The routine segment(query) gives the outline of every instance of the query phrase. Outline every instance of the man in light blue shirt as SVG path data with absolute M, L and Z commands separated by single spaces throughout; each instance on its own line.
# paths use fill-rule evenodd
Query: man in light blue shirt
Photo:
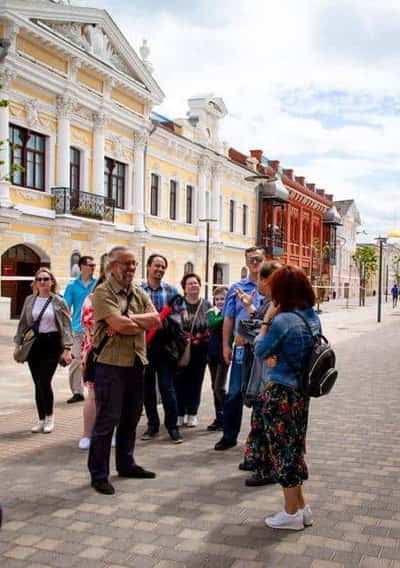
M 86 298 L 93 290 L 96 280 L 93 276 L 96 265 L 92 256 L 82 256 L 79 261 L 80 275 L 66 287 L 64 294 L 64 299 L 68 305 L 72 310 L 72 326 L 74 339 L 72 349 L 73 360 L 69 368 L 69 379 L 72 396 L 67 402 L 72 403 L 79 402 L 84 400 L 83 391 L 83 383 L 81 374 L 80 359 L 80 355 L 83 338 L 83 331 L 81 325 L 81 313 L 83 304 Z
M 257 287 L 258 276 L 261 264 L 265 259 L 264 250 L 259 247 L 252 247 L 245 250 L 246 264 L 249 271 L 249 276 L 233 284 L 228 291 L 223 310 L 224 319 L 223 330 L 223 350 L 224 358 L 227 364 L 232 363 L 230 374 L 229 390 L 225 400 L 223 411 L 223 435 L 221 439 L 215 446 L 215 450 L 219 451 L 228 449 L 237 445 L 237 438 L 240 431 L 243 407 L 243 401 L 241 389 L 242 383 L 242 365 L 244 353 L 243 339 L 237 333 L 239 321 L 248 318 L 248 313 L 237 295 L 237 290 L 241 290 L 247 294 L 253 295 L 253 304 L 257 309 L 263 297 L 259 293 Z M 234 339 L 234 346 L 232 352 L 231 343 L 232 335 Z

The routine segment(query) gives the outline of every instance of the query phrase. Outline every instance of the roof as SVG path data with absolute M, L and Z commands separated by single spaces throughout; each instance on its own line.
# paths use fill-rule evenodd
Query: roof
M 353 206 L 355 219 L 360 225 L 361 223 L 361 219 L 354 199 L 348 199 L 346 200 L 338 200 L 333 202 L 334 207 L 335 206 L 339 213 L 341 217 L 344 217 L 350 210 Z

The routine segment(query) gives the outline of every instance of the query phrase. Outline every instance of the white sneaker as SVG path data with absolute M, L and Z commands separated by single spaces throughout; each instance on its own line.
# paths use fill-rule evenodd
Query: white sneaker
M 80 440 L 78 445 L 79 449 L 84 450 L 88 450 L 90 446 L 91 441 L 89 437 L 82 437 Z
M 178 427 L 182 427 L 184 424 L 184 416 L 178 416 L 177 421 L 177 425 Z
M 54 429 L 54 417 L 53 415 L 51 416 L 46 416 L 44 423 L 43 429 L 43 433 L 51 433 Z
M 313 518 L 312 511 L 310 505 L 306 505 L 303 509 L 299 509 L 299 512 L 302 513 L 303 517 L 303 522 L 304 526 L 312 526 L 313 524 Z
M 265 523 L 268 527 L 276 529 L 299 530 L 304 530 L 303 516 L 299 510 L 294 514 L 289 514 L 285 511 L 281 511 L 270 517 L 265 517 Z
M 114 431 L 112 438 L 111 446 L 114 448 L 116 445 L 116 434 Z
M 38 433 L 43 431 L 44 421 L 45 420 L 39 420 L 32 426 L 31 431 L 33 433 Z
M 187 418 L 187 427 L 196 427 L 198 424 L 198 420 L 196 415 L 188 415 Z

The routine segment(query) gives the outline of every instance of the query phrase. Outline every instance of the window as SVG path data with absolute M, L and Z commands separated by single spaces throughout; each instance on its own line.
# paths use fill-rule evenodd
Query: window
M 79 261 L 81 256 L 79 252 L 73 252 L 70 258 L 70 277 L 75 278 L 80 275 Z
M 186 189 L 186 223 L 191 224 L 193 221 L 193 187 L 187 184 Z
M 158 217 L 159 211 L 159 192 L 160 180 L 159 176 L 155 174 L 151 174 L 151 179 L 150 202 L 150 214 Z
M 194 266 L 192 262 L 189 261 L 185 263 L 184 268 L 184 274 L 194 272 Z
M 9 136 L 11 145 L 10 150 L 10 167 L 14 164 L 22 167 L 24 171 L 16 171 L 11 175 L 13 184 L 44 191 L 45 185 L 45 136 L 20 127 L 10 125 Z
M 230 200 L 229 207 L 229 231 L 233 233 L 235 229 L 235 202 L 234 200 Z
M 104 195 L 115 200 L 115 206 L 122 209 L 124 208 L 125 196 L 125 165 L 111 158 L 105 158 L 104 183 Z
M 170 191 L 169 212 L 169 216 L 171 220 L 176 220 L 177 218 L 177 182 L 174 180 L 170 180 Z
M 248 270 L 246 266 L 243 266 L 241 270 L 241 279 L 247 278 L 248 274 Z
M 242 231 L 243 235 L 247 235 L 248 215 L 248 206 L 245 204 L 243 204 L 242 213 Z
M 70 150 L 70 189 L 78 191 L 80 188 L 80 177 L 81 157 L 81 153 L 78 149 L 71 147 Z

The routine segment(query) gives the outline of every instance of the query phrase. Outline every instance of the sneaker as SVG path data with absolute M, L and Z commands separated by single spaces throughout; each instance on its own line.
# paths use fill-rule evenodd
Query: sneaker
M 91 441 L 89 437 L 82 437 L 80 440 L 78 445 L 79 449 L 84 450 L 88 450 L 90 446 L 90 443 Z
M 179 444 L 183 442 L 183 438 L 178 428 L 173 429 L 169 430 L 169 435 L 171 439 L 171 441 L 175 444 Z
M 313 524 L 313 518 L 312 511 L 310 505 L 306 505 L 304 508 L 299 510 L 302 513 L 303 517 L 303 522 L 304 526 L 312 526 Z
M 155 473 L 148 470 L 146 470 L 142 467 L 137 465 L 133 465 L 131 469 L 125 472 L 118 472 L 119 477 L 126 478 L 152 479 L 156 477 Z
M 177 421 L 177 426 L 180 427 L 184 426 L 184 416 L 178 416 Z
M 231 440 L 227 438 L 223 435 L 222 438 L 215 445 L 214 449 L 217 451 L 223 451 L 231 448 L 237 445 L 237 440 Z
M 91 486 L 99 493 L 106 495 L 111 495 L 115 494 L 115 490 L 113 486 L 109 483 L 107 479 L 103 479 L 105 480 L 95 480 L 91 482 Z
M 218 431 L 222 430 L 222 425 L 220 421 L 216 419 L 211 423 L 211 424 L 207 426 L 207 431 Z
M 44 423 L 43 429 L 43 433 L 51 433 L 54 429 L 54 424 L 55 426 L 54 419 L 54 415 L 50 416 L 46 416 Z
M 303 516 L 299 509 L 295 514 L 289 514 L 285 511 L 279 512 L 272 516 L 265 518 L 265 522 L 266 526 L 276 529 L 297 530 L 304 530 Z
M 114 432 L 113 434 L 111 443 L 111 447 L 115 448 L 116 444 L 116 433 Z
M 187 418 L 187 427 L 192 428 L 192 427 L 196 427 L 198 424 L 198 420 L 196 415 L 188 415 Z
M 75 393 L 71 398 L 67 400 L 68 405 L 69 404 L 83 401 L 85 400 L 83 395 L 79 393 Z
M 155 438 L 159 433 L 158 431 L 151 427 L 148 427 L 146 431 L 143 434 L 141 438 L 142 441 L 148 441 Z
M 44 424 L 44 420 L 39 420 L 32 426 L 31 431 L 33 433 L 38 433 L 43 431 Z

